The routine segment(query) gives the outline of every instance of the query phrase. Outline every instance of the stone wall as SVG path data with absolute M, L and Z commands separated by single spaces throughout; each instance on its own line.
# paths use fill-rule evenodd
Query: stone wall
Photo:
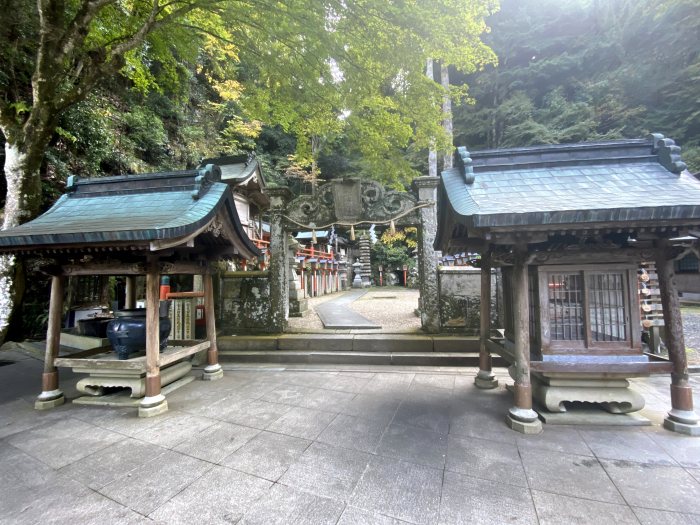
M 252 332 L 263 333 L 274 331 L 271 323 L 270 292 L 270 283 L 267 272 L 226 272 L 220 279 L 219 307 L 217 314 L 217 329 L 223 334 Z
M 439 290 L 439 302 L 440 324 L 442 332 L 455 332 L 478 335 L 480 323 L 480 300 L 481 270 L 477 268 L 455 267 L 440 267 L 438 272 Z M 492 269 L 492 289 L 491 324 L 492 328 L 499 328 L 498 322 L 500 302 L 500 273 Z

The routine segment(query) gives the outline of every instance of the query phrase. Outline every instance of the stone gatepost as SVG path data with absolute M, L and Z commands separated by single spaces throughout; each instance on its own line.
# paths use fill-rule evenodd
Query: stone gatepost
M 267 188 L 266 193 L 270 199 L 270 253 L 269 272 L 270 294 L 270 313 L 271 329 L 276 332 L 281 332 L 285 330 L 289 313 L 289 283 L 288 274 L 289 270 L 288 257 L 287 237 L 283 225 L 283 216 L 286 202 L 291 198 L 292 194 L 288 188 L 283 187 L 279 188 Z
M 299 243 L 291 235 L 288 236 L 289 272 L 288 278 L 289 280 L 289 317 L 305 317 L 308 313 L 308 300 L 304 297 L 304 293 L 300 281 L 299 276 L 296 271 L 298 264 L 296 253 L 299 247 Z
M 427 205 L 420 208 L 420 227 L 418 231 L 418 266 L 420 285 L 420 292 L 419 307 L 423 329 L 430 334 L 440 332 L 437 258 L 434 246 L 437 228 L 437 213 L 436 204 L 437 188 L 440 179 L 436 177 L 425 176 L 416 178 L 413 182 L 418 194 L 418 204 Z

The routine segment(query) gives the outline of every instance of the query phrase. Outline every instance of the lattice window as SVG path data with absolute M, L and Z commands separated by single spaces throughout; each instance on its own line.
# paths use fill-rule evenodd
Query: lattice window
M 623 273 L 606 273 L 588 275 L 589 309 L 591 332 L 592 341 L 625 341 L 627 337 L 627 324 L 626 319 L 624 277 Z
M 548 277 L 549 312 L 551 335 L 552 340 L 568 341 L 584 339 L 584 329 L 583 302 L 584 298 L 582 277 L 581 273 L 550 273 Z

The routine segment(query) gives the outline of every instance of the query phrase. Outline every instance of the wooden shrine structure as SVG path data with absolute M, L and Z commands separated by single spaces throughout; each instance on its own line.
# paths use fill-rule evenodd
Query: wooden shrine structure
M 686 171 L 675 142 L 655 133 L 646 139 L 560 145 L 474 152 L 459 147 L 456 167 L 442 173 L 439 193 L 437 247 L 447 254 L 465 251 L 482 253 L 480 369 L 474 383 L 483 389 L 497 386 L 491 370 L 491 353 L 497 353 L 511 362 L 510 372 L 514 380 L 514 404 L 506 418 L 510 427 L 527 434 L 541 431 L 541 423 L 533 407 L 533 395 L 549 412 L 566 411 L 565 402 L 595 402 L 612 413 L 638 411 L 644 404 L 642 397 L 627 388 L 629 377 L 671 372 L 672 408 L 663 424 L 668 429 L 694 435 L 700 434 L 689 381 L 677 291 L 674 283 L 673 262 L 684 250 L 673 239 L 700 237 L 700 182 Z M 670 361 L 663 362 L 642 351 L 638 283 L 642 262 L 655 262 Z M 504 338 L 490 338 L 490 268 L 501 267 L 504 293 Z
M 45 362 L 41 392 L 35 404 L 38 409 L 50 408 L 64 403 L 64 395 L 60 389 L 57 365 L 96 370 L 130 371 L 145 380 L 145 395 L 139 404 L 139 416 L 146 417 L 167 411 L 167 402 L 161 391 L 161 368 L 186 359 L 198 352 L 207 351 L 207 363 L 202 378 L 212 380 L 222 377 L 223 372 L 218 362 L 212 275 L 212 263 L 222 258 L 239 257 L 249 259 L 259 256 L 258 251 L 246 234 L 238 217 L 230 187 L 221 181 L 221 170 L 214 164 L 199 169 L 175 172 L 87 179 L 70 178 L 64 195 L 45 213 L 32 221 L 0 233 L 0 252 L 37 260 L 42 271 L 52 276 L 52 280 Z M 120 361 L 105 353 L 109 348 L 99 348 L 58 360 L 65 278 L 79 275 L 114 275 L 126 277 L 126 309 L 135 308 L 135 276 L 146 275 L 146 357 Z M 161 274 L 190 274 L 203 276 L 206 313 L 206 341 L 171 341 L 163 353 L 159 353 L 159 292 Z

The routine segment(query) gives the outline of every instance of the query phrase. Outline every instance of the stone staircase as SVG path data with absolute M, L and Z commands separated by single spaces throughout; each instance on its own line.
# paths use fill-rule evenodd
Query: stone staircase
M 303 334 L 249 335 L 221 336 L 217 338 L 220 360 L 223 363 L 337 364 L 428 366 L 478 366 L 479 339 L 473 336 L 405 334 L 329 334 L 307 333 Z M 494 366 L 505 366 L 498 357 L 494 356 Z

